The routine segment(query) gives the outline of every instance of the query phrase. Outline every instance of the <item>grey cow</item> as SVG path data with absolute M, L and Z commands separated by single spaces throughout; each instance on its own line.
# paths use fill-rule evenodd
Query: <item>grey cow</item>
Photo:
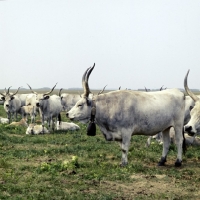
M 29 86 L 32 92 L 36 94 L 36 105 L 39 109 L 41 114 L 42 120 L 42 125 L 44 128 L 44 124 L 45 120 L 48 122 L 49 130 L 50 128 L 54 130 L 55 123 L 57 123 L 58 116 L 59 116 L 61 111 L 62 111 L 61 99 L 59 96 L 55 95 L 50 96 L 50 95 L 53 91 L 57 84 L 50 90 L 50 91 L 43 94 L 38 94 L 38 93 L 33 91 L 31 87 Z
M 9 124 L 14 118 L 14 114 L 17 121 L 17 114 L 21 114 L 21 105 L 22 107 L 21 101 L 17 94 L 20 88 L 20 86 L 16 92 L 11 94 L 9 91 L 10 87 L 9 87 L 5 95 L 5 93 L 0 93 L 3 96 L 1 97 L 4 102 L 4 110 L 5 110 L 7 114 L 7 118 L 9 119 Z
M 169 148 L 170 142 L 169 131 L 170 127 L 174 127 L 177 147 L 178 152 L 175 166 L 181 166 L 182 160 L 182 153 L 183 137 L 182 133 L 184 117 L 185 98 L 183 93 L 177 89 L 170 89 L 162 91 L 147 93 L 138 91 L 120 90 L 94 96 L 93 99 L 89 99 L 90 88 L 89 90 L 88 80 L 91 73 L 95 66 L 88 68 L 83 75 L 82 82 L 84 91 L 84 95 L 82 97 L 70 111 L 65 114 L 72 120 L 77 120 L 83 123 L 87 123 L 90 119 L 92 109 L 95 116 L 95 123 L 98 125 L 106 140 L 111 141 L 118 141 L 120 144 L 122 152 L 122 166 L 127 165 L 128 161 L 127 155 L 132 135 L 146 135 L 148 136 L 153 135 L 161 131 L 163 132 L 163 150 L 161 159 L 158 164 L 163 166 L 165 163 Z

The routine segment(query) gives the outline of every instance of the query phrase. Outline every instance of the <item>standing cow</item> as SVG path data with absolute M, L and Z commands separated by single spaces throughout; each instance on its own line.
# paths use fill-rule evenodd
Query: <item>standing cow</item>
M 10 87 L 9 87 L 7 92 L 5 93 L 7 94 L 0 93 L 2 95 L 2 99 L 4 102 L 4 110 L 5 110 L 7 114 L 7 118 L 9 119 L 9 124 L 14 118 L 14 114 L 17 121 L 17 115 L 18 113 L 21 114 L 21 105 L 22 107 L 21 101 L 17 94 L 20 88 L 19 86 L 18 90 L 14 93 L 9 93 L 9 91 Z
M 50 95 L 56 86 L 57 84 L 48 92 L 43 94 L 38 94 L 38 93 L 33 91 L 31 87 L 29 86 L 32 92 L 36 94 L 36 105 L 39 109 L 41 113 L 42 120 L 42 124 L 43 128 L 44 126 L 45 119 L 48 123 L 49 129 L 55 130 L 54 129 L 55 123 L 57 123 L 58 115 L 59 117 L 60 113 L 62 110 L 61 100 L 59 96 L 55 95 L 50 96 Z
M 91 118 L 91 113 L 95 122 L 98 125 L 106 140 L 111 141 L 119 141 L 122 151 L 122 166 L 127 165 L 128 161 L 127 155 L 132 135 L 146 135 L 148 136 L 153 135 L 161 131 L 163 132 L 163 150 L 161 159 L 158 164 L 161 166 L 165 164 L 169 148 L 170 142 L 169 131 L 171 127 L 174 127 L 177 147 L 178 152 L 175 166 L 181 166 L 182 160 L 182 151 L 183 137 L 182 133 L 184 117 L 185 98 L 183 93 L 177 89 L 171 89 L 155 92 L 148 93 L 139 91 L 118 90 L 95 96 L 91 99 L 89 98 L 90 88 L 89 90 L 88 80 L 91 73 L 94 68 L 94 66 L 87 69 L 83 75 L 82 82 L 84 90 L 84 95 L 66 115 L 72 120 L 77 120 L 83 123 L 87 123 Z

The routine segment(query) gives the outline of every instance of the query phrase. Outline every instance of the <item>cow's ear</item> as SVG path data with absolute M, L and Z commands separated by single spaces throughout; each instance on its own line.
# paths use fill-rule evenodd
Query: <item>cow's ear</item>
M 11 99 L 12 100 L 16 97 L 12 96 Z
M 87 99 L 86 102 L 87 102 L 87 106 L 91 106 L 91 101 Z
M 1 97 L 2 100 L 5 101 L 5 97 Z
M 49 96 L 48 95 L 44 97 L 45 100 L 49 99 Z
M 193 106 L 190 106 L 189 110 L 191 111 L 193 108 Z

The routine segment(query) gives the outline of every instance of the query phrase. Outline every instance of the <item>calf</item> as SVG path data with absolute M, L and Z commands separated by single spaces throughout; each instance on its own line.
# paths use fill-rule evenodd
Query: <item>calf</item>
M 23 126 L 28 127 L 28 125 L 25 119 L 22 119 L 18 122 L 13 122 L 8 125 L 10 126 Z
M 39 125 L 33 124 L 32 123 L 30 124 L 29 125 L 26 131 L 26 134 L 35 134 L 36 135 L 45 133 L 49 133 L 49 132 L 46 127 L 41 126 L 43 125 Z
M 57 121 L 57 130 L 78 130 L 81 128 L 79 126 L 74 123 L 70 122 L 72 123 L 67 122 Z
M 36 107 L 31 105 L 26 105 L 28 106 L 22 106 L 21 109 L 22 119 L 23 117 L 26 121 L 27 120 L 27 116 L 30 115 L 31 119 L 31 123 L 35 122 L 36 112 Z
M 7 118 L 0 117 L 0 123 L 4 124 L 9 123 L 9 119 Z

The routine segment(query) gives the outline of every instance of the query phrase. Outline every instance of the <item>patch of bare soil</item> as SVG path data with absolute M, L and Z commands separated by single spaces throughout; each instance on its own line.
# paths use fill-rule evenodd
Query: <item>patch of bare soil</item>
M 191 186 L 191 191 L 188 187 L 187 189 L 180 185 L 180 182 L 175 179 L 175 178 L 164 175 L 147 176 L 143 175 L 133 174 L 131 177 L 133 181 L 132 183 L 128 183 L 124 184 L 123 182 L 101 181 L 100 186 L 101 190 L 103 190 L 107 193 L 114 193 L 118 196 L 114 199 L 122 199 L 126 200 L 138 198 L 147 199 L 184 199 L 184 196 L 188 197 L 191 194 L 192 199 L 199 199 L 200 192 L 196 191 L 192 191 L 192 187 Z

